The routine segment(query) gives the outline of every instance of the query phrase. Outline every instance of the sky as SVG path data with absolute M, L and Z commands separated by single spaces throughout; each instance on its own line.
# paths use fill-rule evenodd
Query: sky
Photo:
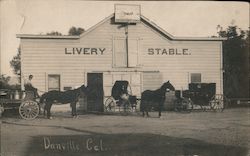
M 0 62 L 0 74 L 5 74 L 13 77 L 13 72 L 9 62 L 17 53 L 17 49 L 21 39 L 16 38 L 16 34 L 46 34 L 47 32 L 56 31 L 66 35 L 70 27 L 74 26 L 83 28 L 86 30 L 93 26 L 114 12 L 114 4 L 134 4 L 141 5 L 141 14 L 148 18 L 160 27 L 172 35 L 178 37 L 209 37 L 217 34 L 217 24 L 221 25 L 225 29 L 231 25 L 236 25 L 243 30 L 247 30 L 249 27 L 249 4 L 245 2 L 226 2 L 204 1 L 94 1 L 72 0 L 0 0 Z

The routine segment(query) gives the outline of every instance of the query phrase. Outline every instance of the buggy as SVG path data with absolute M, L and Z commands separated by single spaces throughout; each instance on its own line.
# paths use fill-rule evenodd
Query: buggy
M 174 107 L 175 111 L 190 111 L 194 109 L 206 110 L 208 109 L 222 112 L 225 108 L 227 106 L 228 102 L 227 98 L 224 95 L 220 94 L 216 94 L 216 84 L 214 83 L 191 83 L 189 84 L 189 88 L 190 89 L 181 91 L 179 90 L 175 92 L 176 99 L 174 103 Z
M 0 117 L 4 111 L 8 109 L 17 109 L 19 110 L 19 114 L 21 117 L 22 118 L 27 120 L 34 119 L 38 116 L 40 111 L 40 107 L 39 102 L 36 101 L 35 97 L 33 92 L 29 91 L 21 91 L 15 90 L 1 89 L 0 92 Z
M 123 111 L 127 112 L 131 112 L 135 110 L 137 103 L 138 100 L 136 96 L 132 95 L 132 91 L 128 81 L 116 81 L 113 87 L 112 86 L 111 96 L 108 97 L 105 101 L 104 106 L 104 110 L 107 112 Z

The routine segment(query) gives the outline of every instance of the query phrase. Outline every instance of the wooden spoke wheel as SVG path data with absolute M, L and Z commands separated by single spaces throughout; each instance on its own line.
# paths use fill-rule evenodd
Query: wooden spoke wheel
M 2 103 L 0 103 L 0 116 L 1 118 L 4 111 L 4 108 Z
M 193 103 L 190 99 L 184 98 L 180 98 L 182 99 L 179 99 L 175 101 L 175 105 L 174 110 L 178 112 L 191 112 L 191 111 L 193 108 Z
M 182 101 L 183 112 L 184 111 L 191 112 L 193 108 L 193 101 L 192 103 L 191 99 L 184 98 Z
M 212 110 L 216 111 L 221 112 L 225 109 L 226 106 L 228 101 L 224 95 L 220 94 L 217 94 L 213 96 L 210 102 L 210 106 Z
M 22 118 L 28 120 L 34 119 L 38 116 L 39 112 L 39 106 L 37 102 L 30 100 L 26 100 L 22 102 L 19 108 L 19 113 Z
M 112 97 L 108 97 L 105 102 L 104 105 L 104 111 L 107 112 L 114 112 L 115 110 L 116 102 L 114 98 Z
M 131 105 L 129 101 L 124 101 L 123 106 L 122 104 L 122 108 L 123 109 L 119 110 L 126 113 L 134 111 L 133 110 Z

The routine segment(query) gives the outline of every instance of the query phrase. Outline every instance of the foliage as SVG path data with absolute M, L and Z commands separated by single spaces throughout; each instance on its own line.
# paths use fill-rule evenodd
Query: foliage
M 62 36 L 62 33 L 55 31 L 50 31 L 52 32 L 45 34 L 47 35 L 58 36 Z
M 10 76 L 6 76 L 2 74 L 1 76 L 0 74 L 0 89 L 10 89 L 15 90 L 16 89 L 20 90 L 21 88 L 21 86 L 19 85 L 10 85 L 9 82 L 11 78 Z
M 72 36 L 77 35 L 81 35 L 85 30 L 84 29 L 80 27 L 77 28 L 73 26 L 69 29 L 68 34 L 69 35 L 74 35 Z
M 86 30 L 80 27 L 76 28 L 78 27 L 73 26 L 69 29 L 68 34 L 68 35 L 75 36 L 80 35 Z M 57 31 L 52 31 L 48 33 L 45 34 L 47 35 L 58 36 L 62 36 L 63 34 Z
M 19 45 L 17 52 L 17 55 L 13 57 L 11 61 L 10 60 L 10 64 L 13 69 L 14 74 L 16 74 L 19 78 L 21 74 L 21 49 Z
M 233 98 L 237 98 L 248 97 L 249 95 L 249 80 L 248 76 L 249 68 L 249 30 L 244 31 L 239 28 L 236 26 L 230 26 L 225 30 L 224 31 L 222 27 L 220 27 L 220 31 L 218 33 L 220 37 L 224 37 L 228 39 L 224 41 L 223 42 L 223 64 L 225 72 L 224 75 L 224 94 L 228 97 Z

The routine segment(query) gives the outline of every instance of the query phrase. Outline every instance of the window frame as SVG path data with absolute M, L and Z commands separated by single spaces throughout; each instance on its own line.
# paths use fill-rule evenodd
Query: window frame
M 47 75 L 48 83 L 47 85 L 48 91 L 55 90 L 61 91 L 61 75 L 59 74 L 49 74 Z M 50 88 L 49 84 L 51 83 L 49 83 L 50 77 L 57 77 L 58 75 L 59 81 L 58 79 L 59 85 L 58 83 L 58 88 Z
M 190 76 L 190 82 L 193 83 L 201 83 L 202 81 L 202 74 L 200 73 L 191 73 Z M 196 81 L 197 80 L 199 79 L 200 81 Z M 199 78 L 198 77 L 199 75 Z M 194 80 L 195 80 L 195 81 L 194 81 Z
M 114 68 L 136 68 L 140 66 L 139 54 L 140 48 L 140 38 L 128 37 L 128 42 L 127 40 L 126 42 L 126 37 L 122 36 L 114 37 L 113 35 L 113 45 L 112 47 L 113 51 L 112 60 L 112 64 Z M 125 43 L 126 52 L 125 50 L 126 57 L 126 64 L 121 66 L 117 65 L 116 64 L 116 57 L 115 44 L 116 40 L 123 40 Z M 137 49 L 136 53 L 133 54 L 136 55 L 137 59 L 136 57 L 136 65 L 132 65 L 128 62 L 130 62 L 131 55 L 129 53 L 130 48 L 128 44 L 129 44 L 130 41 L 129 40 L 133 40 L 136 41 L 137 44 L 136 49 Z

